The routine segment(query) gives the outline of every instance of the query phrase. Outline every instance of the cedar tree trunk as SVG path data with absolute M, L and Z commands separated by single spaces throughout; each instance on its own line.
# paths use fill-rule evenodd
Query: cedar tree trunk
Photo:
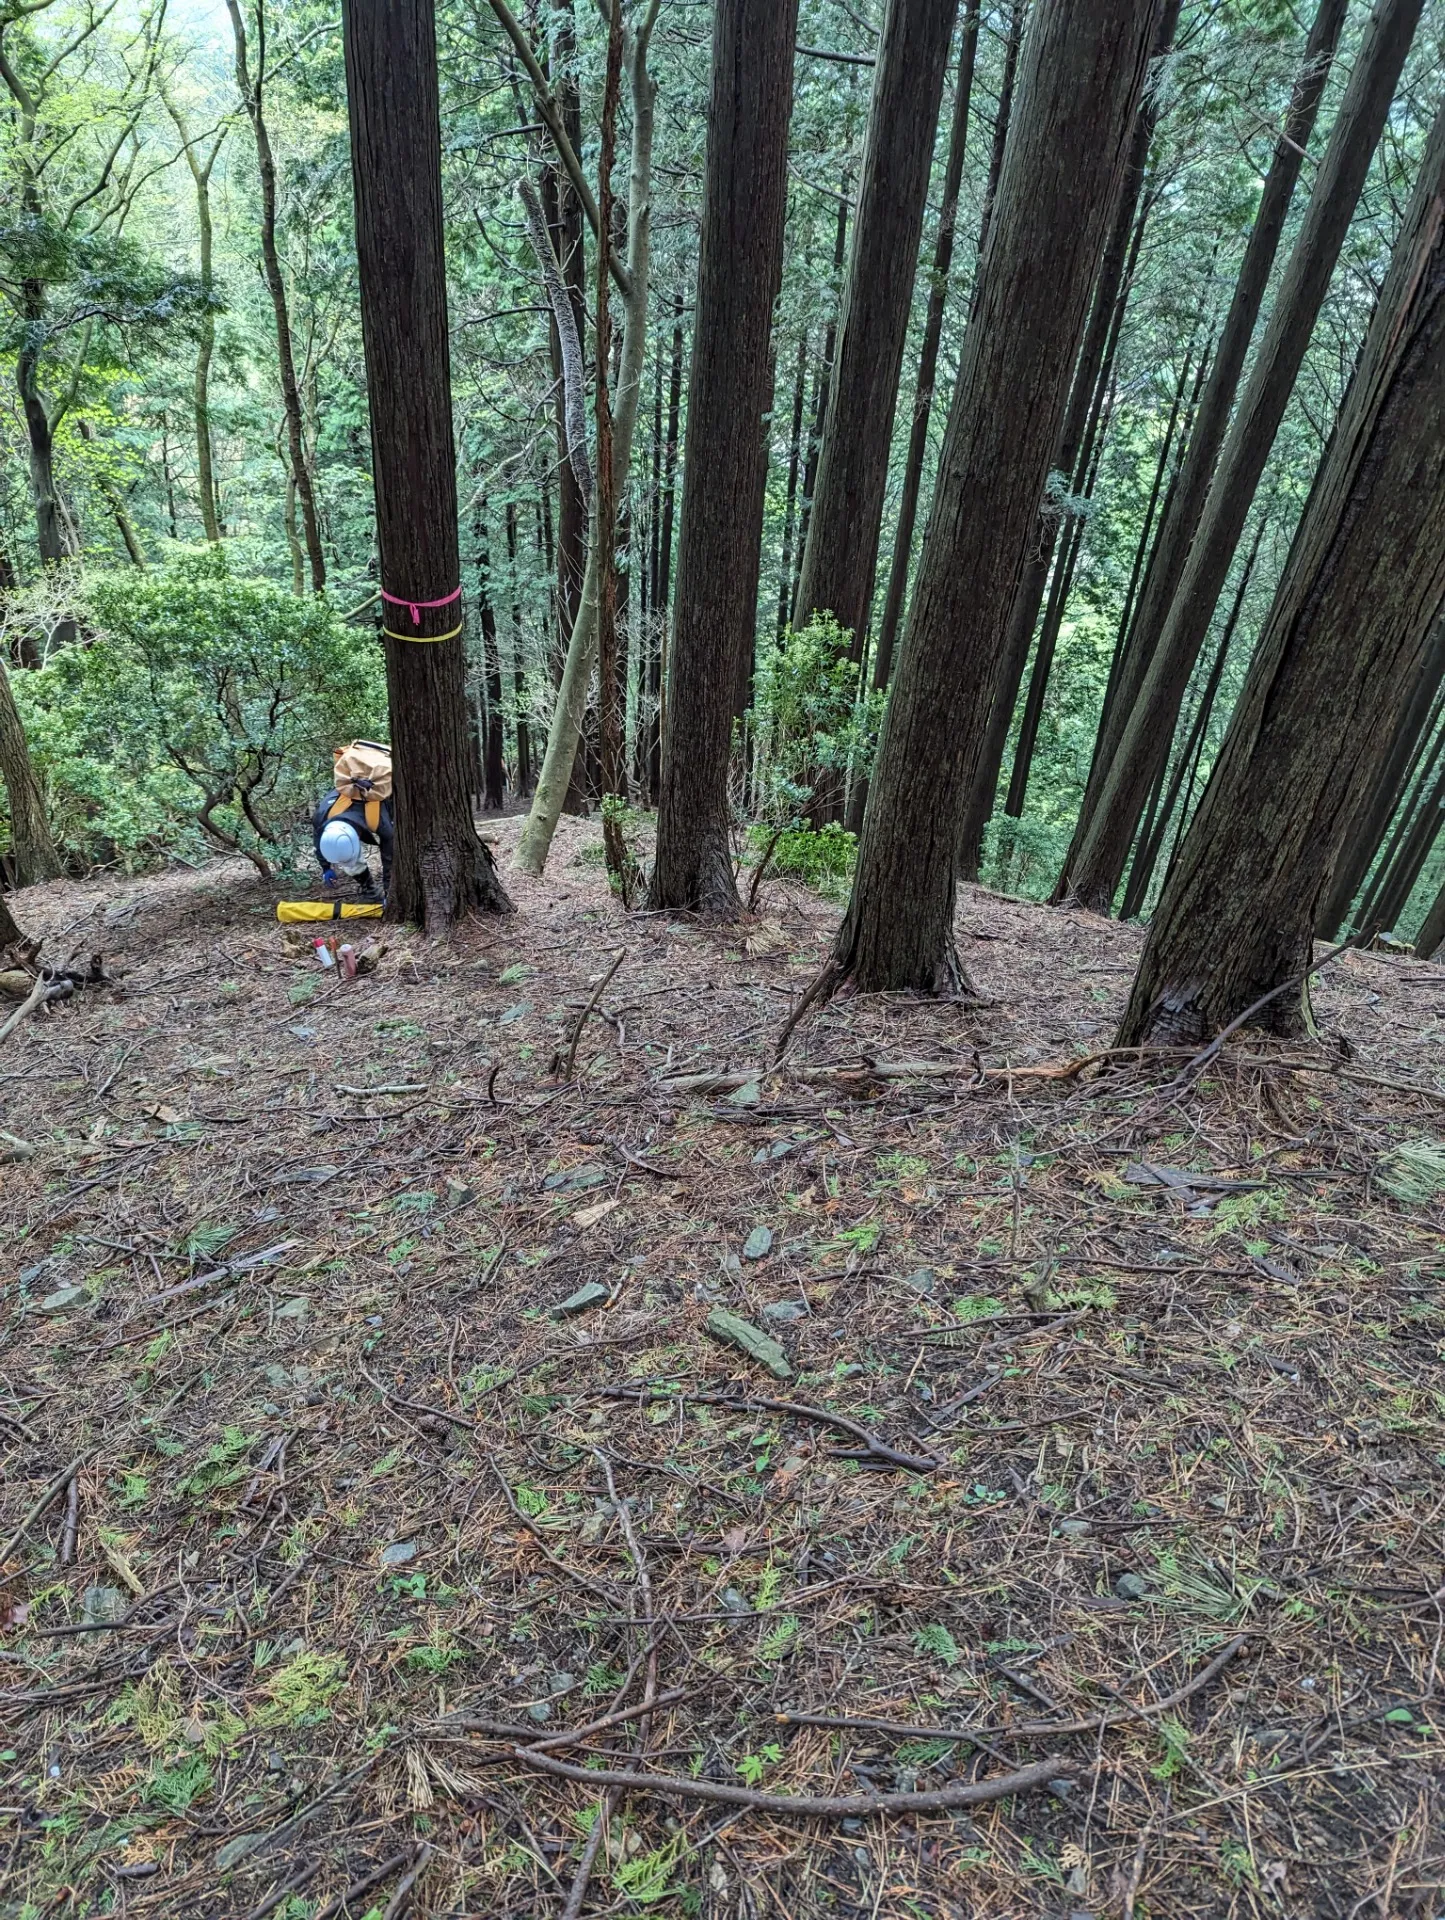
M 958 0 L 889 0 L 878 49 L 867 139 L 859 185 L 848 280 L 793 624 L 801 629 L 815 612 L 829 612 L 852 637 L 852 657 L 859 660 L 872 599 L 897 393 L 913 292 L 940 103 Z
M 781 281 L 787 154 L 798 0 L 716 0 L 712 49 L 712 73 L 694 345 L 690 371 L 674 640 L 671 653 L 651 906 L 736 916 L 739 907 L 730 854 L 728 784 L 734 693 L 751 657 L 756 623 L 767 456 L 766 421 L 772 402 L 771 320 Z
M 1113 706 L 1121 727 L 1118 748 L 1101 768 L 1095 804 L 1082 823 L 1056 892 L 1103 913 L 1109 911 L 1150 789 L 1168 752 L 1181 707 L 1277 431 L 1302 363 L 1419 18 L 1424 0 L 1377 0 L 1247 385 L 1222 453 L 1156 647 L 1146 663 L 1139 648 L 1130 648 L 1144 669 L 1136 698 L 1128 700 L 1122 683 Z
M 1037 0 L 1029 28 L 981 285 L 964 344 L 932 509 L 871 791 L 851 900 L 829 969 L 833 977 L 851 976 L 861 990 L 913 989 L 943 993 L 963 983 L 953 933 L 956 852 L 967 799 L 967 753 L 992 701 L 1000 647 L 1059 435 L 1093 284 L 1122 186 L 1161 8 L 1157 0 Z
M 1154 1040 L 1190 1044 L 1224 1025 L 1308 967 L 1321 904 L 1350 826 L 1369 791 L 1375 768 L 1371 743 L 1392 733 L 1431 648 L 1433 624 L 1445 602 L 1445 115 L 1439 114 L 1370 328 L 1208 789 L 1173 867 L 1151 925 L 1118 1040 L 1123 1046 Z M 1277 997 L 1257 1015 L 1261 1025 L 1289 1031 L 1300 1023 L 1300 994 Z
M 343 24 L 355 196 L 355 219 L 382 585 L 403 602 L 440 600 L 454 593 L 460 581 L 441 192 L 439 111 L 434 16 L 429 0 L 346 0 Z M 431 608 L 385 603 L 384 629 L 407 637 L 385 641 L 395 779 L 396 847 L 387 915 L 440 932 L 471 910 L 511 911 L 488 850 L 476 835 L 469 804 L 465 658 L 460 636 L 427 642 L 460 624 L 460 600 Z
M 9 801 L 15 885 L 22 886 L 60 876 L 63 866 L 53 840 L 5 664 L 0 659 L 0 773 Z

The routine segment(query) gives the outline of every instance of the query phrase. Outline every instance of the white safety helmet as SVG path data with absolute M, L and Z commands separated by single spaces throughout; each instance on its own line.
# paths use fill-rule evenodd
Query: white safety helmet
M 348 873 L 358 873 L 365 865 L 360 838 L 354 826 L 341 818 L 328 822 L 321 833 L 319 851 L 324 861 L 330 866 Z

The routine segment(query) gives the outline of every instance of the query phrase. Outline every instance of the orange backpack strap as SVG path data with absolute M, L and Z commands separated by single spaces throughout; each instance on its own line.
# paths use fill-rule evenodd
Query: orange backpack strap
M 352 799 L 344 792 L 340 792 L 328 810 L 327 817 L 328 821 L 334 820 L 347 812 L 353 803 Z
M 372 797 L 367 799 L 364 804 L 364 817 L 367 828 L 373 834 L 379 834 L 382 803 L 380 799 Z

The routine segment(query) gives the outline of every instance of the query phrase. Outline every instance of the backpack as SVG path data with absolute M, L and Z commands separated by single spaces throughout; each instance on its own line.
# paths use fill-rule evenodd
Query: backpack
M 328 812 L 327 820 L 339 817 L 356 804 L 362 805 L 367 829 L 374 834 L 378 831 L 382 803 L 392 796 L 392 763 L 390 746 L 375 742 L 359 740 L 334 750 L 334 773 L 337 797 Z

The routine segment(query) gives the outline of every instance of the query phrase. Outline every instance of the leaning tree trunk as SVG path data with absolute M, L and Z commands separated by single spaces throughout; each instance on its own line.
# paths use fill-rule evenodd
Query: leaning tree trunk
M 847 288 L 794 614 L 794 626 L 801 629 L 815 612 L 829 612 L 852 639 L 852 658 L 860 659 L 873 591 L 897 393 L 911 305 L 938 115 L 958 0 L 889 0 L 878 48 L 867 139 L 860 177 Z
M 781 280 L 786 192 L 786 166 L 798 0 L 716 0 L 694 345 L 690 374 L 675 620 L 651 904 L 654 908 L 695 909 L 732 918 L 740 910 L 730 855 L 728 776 L 735 689 L 751 661 L 756 624 L 767 458 L 766 421 L 772 398 L 771 319 Z
M 1445 771 L 1440 770 L 1445 751 L 1445 733 L 1437 736 L 1392 841 L 1390 854 L 1377 875 L 1359 915 L 1362 930 L 1393 932 L 1432 850 L 1441 822 L 1441 809 L 1445 802 Z
M 953 932 L 956 851 L 967 798 L 968 749 L 993 700 L 999 649 L 1058 438 L 1089 299 L 1122 185 L 1159 16 L 1159 0 L 1038 0 L 1030 23 L 978 301 L 967 331 L 925 544 L 878 758 L 850 905 L 825 979 L 851 976 L 861 990 L 915 989 L 938 994 L 963 983 Z
M 1370 743 L 1391 734 L 1432 645 L 1432 625 L 1445 603 L 1445 115 L 1440 111 L 1379 301 L 1215 770 L 1155 911 L 1118 1040 L 1122 1046 L 1154 1040 L 1193 1045 L 1303 974 L 1311 959 L 1314 929 L 1333 868 L 1375 772 Z M 1301 1019 L 1301 994 L 1284 992 L 1257 1011 L 1259 1024 L 1292 1031 Z
M 1445 621 L 1438 621 L 1429 657 L 1379 769 L 1373 789 L 1341 855 L 1316 930 L 1318 938 L 1333 939 L 1359 893 L 1403 795 L 1411 781 L 1425 742 L 1435 733 L 1445 696 L 1441 681 L 1445 673 Z
M 1445 942 L 1445 883 L 1430 907 L 1416 936 L 1414 944 L 1417 957 L 1428 960 L 1432 958 Z M 3 944 L 3 932 L 0 932 L 0 944 Z
M 647 66 L 650 41 L 658 0 L 650 0 L 646 13 L 624 37 L 632 114 L 626 264 L 613 260 L 613 277 L 622 289 L 623 320 L 621 349 L 613 412 L 613 454 L 619 499 L 626 488 L 641 391 L 647 339 L 651 249 L 651 165 L 656 86 Z M 577 615 L 573 623 L 539 777 L 514 863 L 530 875 L 542 874 L 567 794 L 580 738 L 597 641 L 598 577 L 595 544 L 589 553 Z
M 289 461 L 301 510 L 312 590 L 320 594 L 325 585 L 326 573 L 312 482 L 304 444 L 302 405 L 295 367 L 287 296 L 277 242 L 277 173 L 263 106 L 265 75 L 264 0 L 258 0 L 258 70 L 253 79 L 250 69 L 247 38 L 240 0 L 226 0 L 233 28 L 237 85 L 244 108 L 251 123 L 256 147 L 261 194 L 260 239 L 264 274 L 270 296 L 277 339 L 278 369 L 285 413 Z
M 1114 710 L 1123 716 L 1118 748 L 1102 771 L 1095 805 L 1083 823 L 1056 891 L 1102 913 L 1109 910 L 1158 767 L 1168 755 L 1182 703 L 1320 310 L 1421 12 L 1424 0 L 1378 0 L 1353 70 L 1243 398 L 1225 443 L 1167 618 L 1132 704 L 1116 698 Z
M 0 659 L 0 772 L 9 800 L 12 848 L 17 887 L 60 876 L 62 863 L 50 831 L 39 786 L 34 773 L 27 742 L 4 662 Z M 7 944 L 0 934 L 0 946 Z
M 488 849 L 477 837 L 470 811 L 464 650 L 460 638 L 460 581 L 441 190 L 439 109 L 434 16 L 429 0 L 347 0 L 343 25 L 352 154 L 362 323 L 370 404 L 378 540 L 386 610 L 386 662 L 395 770 L 396 846 L 387 915 L 439 932 L 473 909 L 511 911 Z
M 1149 567 L 1122 646 L 1117 684 L 1101 716 L 1074 841 L 1081 844 L 1109 767 L 1156 648 L 1198 529 L 1240 380 L 1343 23 L 1347 0 L 1321 0 L 1306 45 L 1291 101 L 1279 136 L 1182 462 L 1150 558 Z

